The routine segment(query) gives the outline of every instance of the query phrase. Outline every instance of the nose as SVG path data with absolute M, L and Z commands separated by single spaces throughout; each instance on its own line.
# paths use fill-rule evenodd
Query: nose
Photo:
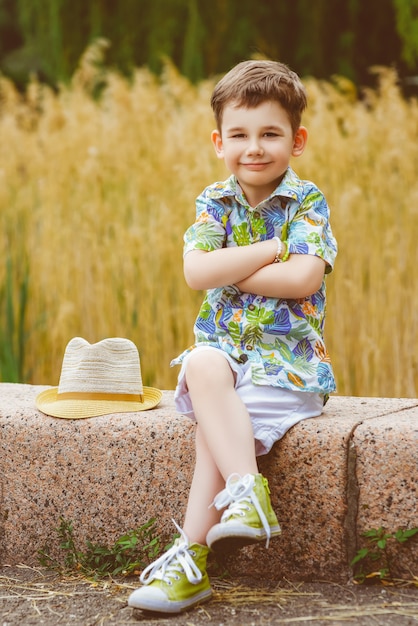
M 249 156 L 263 154 L 264 151 L 257 137 L 252 137 L 254 138 L 251 138 L 248 144 L 247 149 L 246 151 Z

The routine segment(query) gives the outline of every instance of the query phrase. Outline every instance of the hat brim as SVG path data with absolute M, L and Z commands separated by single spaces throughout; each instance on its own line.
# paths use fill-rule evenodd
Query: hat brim
M 36 406 L 38 409 L 47 415 L 65 419 L 81 419 L 115 413 L 135 412 L 148 410 L 157 406 L 161 400 L 162 396 L 162 392 L 155 388 L 143 386 L 143 402 L 122 400 L 113 400 L 105 399 L 101 400 L 71 399 L 60 399 L 58 393 L 58 387 L 48 389 L 40 393 L 35 400 Z

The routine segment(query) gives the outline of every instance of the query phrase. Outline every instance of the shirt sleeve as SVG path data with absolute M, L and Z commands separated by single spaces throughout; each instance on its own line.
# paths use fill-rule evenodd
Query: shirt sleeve
M 326 263 L 326 273 L 330 273 L 333 268 L 337 252 L 337 243 L 330 226 L 330 211 L 326 200 L 324 196 L 315 186 L 308 190 L 293 219 L 289 225 L 289 231 L 288 240 L 290 253 L 308 254 L 317 256 L 323 259 Z
M 221 248 L 225 245 L 226 239 L 226 230 L 225 226 L 227 222 L 224 209 L 221 202 L 217 202 L 207 197 L 207 189 L 196 199 L 196 217 L 195 221 L 187 230 L 184 235 L 184 243 L 183 254 L 185 255 L 189 252 L 197 249 L 209 251 Z

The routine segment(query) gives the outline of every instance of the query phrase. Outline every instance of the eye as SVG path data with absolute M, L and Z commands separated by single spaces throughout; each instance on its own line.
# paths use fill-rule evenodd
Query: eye
M 245 138 L 245 134 L 243 133 L 235 133 L 230 137 L 233 139 L 240 139 Z
M 264 136 L 268 138 L 275 138 L 280 136 L 277 132 L 269 131 L 264 133 Z

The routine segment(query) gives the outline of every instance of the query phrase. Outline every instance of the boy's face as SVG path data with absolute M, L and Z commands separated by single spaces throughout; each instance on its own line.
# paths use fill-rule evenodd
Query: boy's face
M 248 108 L 237 106 L 232 103 L 226 106 L 223 112 L 222 123 L 220 133 L 217 129 L 212 132 L 212 139 L 218 158 L 224 159 L 227 167 L 236 177 L 250 205 L 255 206 L 270 195 L 280 182 L 288 167 L 291 156 L 299 156 L 303 152 L 308 134 L 304 127 L 300 127 L 294 134 L 286 111 L 276 101 L 266 101 L 256 107 Z

